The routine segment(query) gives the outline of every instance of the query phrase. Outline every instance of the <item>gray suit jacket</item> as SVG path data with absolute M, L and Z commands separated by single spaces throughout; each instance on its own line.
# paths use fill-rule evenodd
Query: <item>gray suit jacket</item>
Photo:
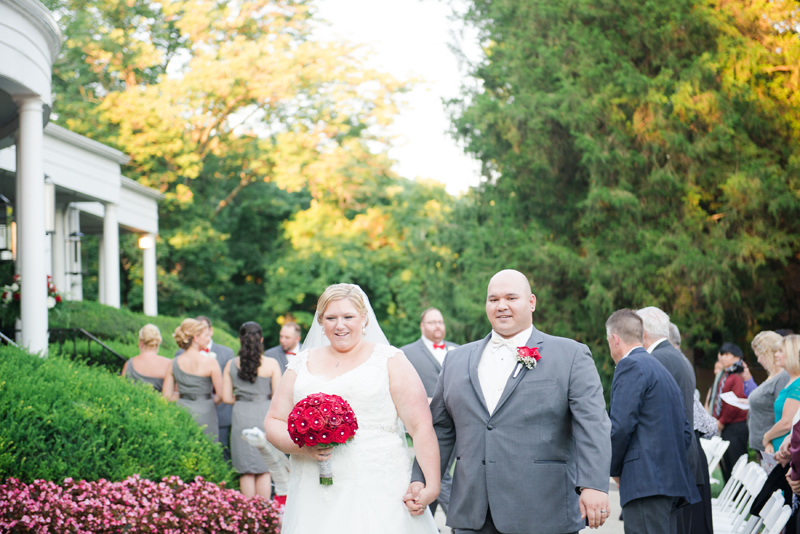
M 510 377 L 494 412 L 489 415 L 481 388 L 477 369 L 483 351 L 491 337 L 462 346 L 448 354 L 431 405 L 434 427 L 439 441 L 442 472 L 454 449 L 457 460 L 453 480 L 447 524 L 453 528 L 477 530 L 483 526 L 490 507 L 495 526 L 502 532 L 541 534 L 575 532 L 585 527 L 578 505 L 578 490 L 582 487 L 608 492 L 611 455 L 610 426 L 599 376 L 588 347 L 575 341 L 544 334 L 534 329 L 526 346 L 539 348 L 541 359 L 533 370 L 523 368 L 516 378 Z M 415 461 L 412 480 L 425 481 L 420 469 Z
M 280 345 L 267 349 L 269 350 L 265 351 L 264 356 L 272 358 L 278 361 L 281 371 L 281 373 L 285 373 L 288 362 L 288 358 L 285 352 Z
M 210 347 L 210 351 L 216 353 L 216 359 L 220 366 L 223 373 L 225 365 L 236 356 L 232 348 L 212 342 L 212 346 Z M 219 427 L 229 427 L 232 423 L 232 411 L 233 405 L 221 403 L 216 406 Z M 175 352 L 176 357 L 185 352 L 182 348 Z M 216 393 L 221 394 L 221 392 Z
M 435 389 L 442 367 L 434 356 L 427 347 L 421 337 L 415 342 L 402 347 L 401 349 L 407 358 L 415 368 L 423 383 L 428 397 L 433 397 Z M 444 341 L 448 351 L 460 346 L 452 342 Z
M 666 368 L 676 381 L 681 391 L 686 415 L 690 428 L 694 430 L 694 392 L 696 388 L 696 379 L 694 370 L 685 355 L 669 343 L 668 340 L 664 340 L 653 350 L 652 355 Z M 702 470 L 707 470 L 705 463 L 700 461 L 698 448 L 700 445 L 693 431 L 692 436 L 692 443 L 687 452 L 690 470 L 698 484 L 702 484 L 703 478 Z

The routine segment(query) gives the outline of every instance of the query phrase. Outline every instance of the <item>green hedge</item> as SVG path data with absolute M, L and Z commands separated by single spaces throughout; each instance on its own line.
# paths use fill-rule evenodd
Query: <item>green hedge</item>
M 129 383 L 127 379 L 59 357 L 43 359 L 11 346 L 1 346 L 0 351 L 0 480 L 13 476 L 27 482 L 37 479 L 60 481 L 67 477 L 92 481 L 100 479 L 119 481 L 135 473 L 154 481 L 174 474 L 187 481 L 199 476 L 214 482 L 233 482 L 234 475 L 223 459 L 221 447 L 204 436 L 187 411 L 164 400 L 147 385 Z
M 160 330 L 164 341 L 159 351 L 162 356 L 172 357 L 178 348 L 171 334 L 184 318 L 161 316 L 152 317 L 122 309 L 118 309 L 91 301 L 65 301 L 49 311 L 49 328 L 83 328 L 104 341 L 111 340 L 123 345 L 129 345 L 136 354 L 131 353 L 131 350 L 117 351 L 126 356 L 137 354 L 138 332 L 143 325 L 149 323 L 155 324 Z M 233 348 L 237 353 L 239 347 L 238 336 L 228 330 L 226 325 L 219 323 L 214 326 L 214 342 Z

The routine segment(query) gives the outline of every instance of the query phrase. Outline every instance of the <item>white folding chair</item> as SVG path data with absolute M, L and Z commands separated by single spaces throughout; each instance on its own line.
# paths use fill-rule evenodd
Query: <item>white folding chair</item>
M 699 442 L 703 449 L 706 455 L 707 459 L 710 459 L 717 447 L 719 442 L 723 440 L 718 436 L 713 436 L 710 438 L 700 438 Z
M 774 509 L 768 518 L 764 520 L 764 530 L 762 530 L 762 534 L 780 534 L 791 516 L 791 506 L 786 505 Z
M 759 516 L 751 515 L 750 517 L 740 531 L 743 534 L 753 534 L 757 532 L 764 523 L 764 518 L 769 517 L 774 510 L 779 509 L 783 506 L 784 498 L 781 490 L 776 490 L 770 497 L 761 509 Z
M 712 509 L 716 511 L 723 510 L 727 508 L 731 500 L 736 494 L 742 484 L 742 480 L 747 464 L 747 455 L 742 455 L 737 461 L 732 470 L 730 478 L 722 490 L 718 498 L 712 498 Z
M 742 487 L 733 500 L 734 506 L 728 510 L 723 511 L 713 514 L 714 529 L 715 533 L 739 533 L 749 514 L 752 503 L 761 490 L 767 478 L 767 473 L 757 464 L 751 463 L 747 465 L 747 471 L 744 476 Z
M 719 482 L 713 478 L 714 469 L 716 469 L 729 446 L 731 442 L 720 439 L 716 444 L 715 449 L 711 456 L 707 455 L 710 481 L 713 485 Z

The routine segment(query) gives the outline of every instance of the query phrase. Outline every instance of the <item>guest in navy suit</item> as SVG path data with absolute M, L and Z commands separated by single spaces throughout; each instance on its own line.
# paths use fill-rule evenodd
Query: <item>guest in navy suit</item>
M 618 481 L 626 534 L 665 534 L 677 532 L 679 515 L 673 512 L 682 506 L 698 502 L 700 498 L 688 463 L 687 450 L 692 444 L 692 430 L 687 419 L 681 391 L 673 377 L 661 363 L 643 348 L 643 321 L 633 310 L 622 309 L 612 314 L 606 323 L 607 339 L 616 368 L 612 386 L 610 407 L 612 452 L 611 475 Z

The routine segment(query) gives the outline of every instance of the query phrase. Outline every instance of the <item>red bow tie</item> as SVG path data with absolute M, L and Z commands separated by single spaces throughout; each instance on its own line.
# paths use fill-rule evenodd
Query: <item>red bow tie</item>
M 434 343 L 433 345 L 434 349 L 443 349 L 443 351 L 446 347 L 445 343 L 439 344 Z
M 285 355 L 296 355 L 296 353 L 294 352 L 289 351 L 285 353 L 287 354 Z

